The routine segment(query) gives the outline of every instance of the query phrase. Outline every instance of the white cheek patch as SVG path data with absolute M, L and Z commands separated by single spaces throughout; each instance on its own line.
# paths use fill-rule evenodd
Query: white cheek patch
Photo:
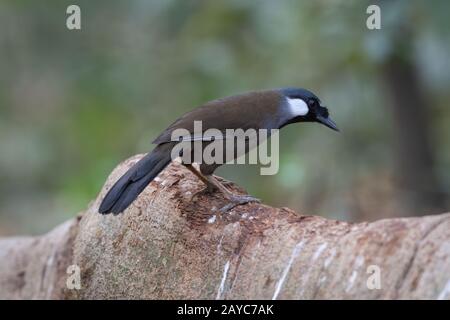
M 290 112 L 292 116 L 302 116 L 306 115 L 309 111 L 309 109 L 306 103 L 301 99 L 295 99 L 287 98 L 287 100 Z

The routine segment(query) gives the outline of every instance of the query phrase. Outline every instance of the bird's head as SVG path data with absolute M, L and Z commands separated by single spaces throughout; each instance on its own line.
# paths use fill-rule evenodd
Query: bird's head
M 284 88 L 279 90 L 286 100 L 284 101 L 289 118 L 286 124 L 296 122 L 318 122 L 336 131 L 339 131 L 335 122 L 330 118 L 328 110 L 325 106 L 322 106 L 319 98 L 313 93 L 305 89 L 299 88 Z

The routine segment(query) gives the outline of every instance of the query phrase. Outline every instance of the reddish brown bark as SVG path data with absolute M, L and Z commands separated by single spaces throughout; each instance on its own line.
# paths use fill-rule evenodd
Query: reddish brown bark
M 204 187 L 189 171 L 176 164 L 169 166 L 155 181 L 150 184 L 131 207 L 123 214 L 102 216 L 96 212 L 100 201 L 110 186 L 140 156 L 136 156 L 120 165 L 111 175 L 97 198 L 79 218 L 70 220 L 44 236 L 32 238 L 7 238 L 0 241 L 0 298 L 15 299 L 23 298 L 106 299 L 125 298 L 178 299 L 325 299 L 329 298 L 346 299 L 423 299 L 450 298 L 450 214 L 417 218 L 388 219 L 369 223 L 354 224 L 330 220 L 317 216 L 302 215 L 286 208 L 277 209 L 259 203 L 238 207 L 228 214 L 221 214 L 216 210 L 226 201 L 218 194 L 210 195 L 202 194 L 194 201 L 190 201 L 191 194 Z M 68 289 L 66 270 L 72 264 L 80 268 L 81 289 Z M 368 289 L 367 282 L 371 265 L 380 270 L 381 289 Z

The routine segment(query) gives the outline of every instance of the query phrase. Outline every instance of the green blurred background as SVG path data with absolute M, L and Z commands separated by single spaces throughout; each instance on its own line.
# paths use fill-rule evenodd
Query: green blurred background
M 3 1 L 0 6 L 0 235 L 42 233 L 84 209 L 97 194 L 109 173 L 121 161 L 132 155 L 150 151 L 152 139 L 178 116 L 205 101 L 254 89 L 290 86 L 304 87 L 314 91 L 330 109 L 341 130 L 339 135 L 319 125 L 291 125 L 281 131 L 281 170 L 276 176 L 260 176 L 258 166 L 227 166 L 217 170 L 218 174 L 236 182 L 269 205 L 290 207 L 300 212 L 351 221 L 372 220 L 396 216 L 417 216 L 448 211 L 450 194 L 450 58 L 450 2 L 446 1 L 281 1 L 270 0 L 187 1 L 183 0 L 129 1 Z M 82 30 L 72 32 L 66 28 L 66 7 L 77 3 L 81 8 Z M 366 8 L 373 2 L 381 6 L 382 30 L 368 30 Z

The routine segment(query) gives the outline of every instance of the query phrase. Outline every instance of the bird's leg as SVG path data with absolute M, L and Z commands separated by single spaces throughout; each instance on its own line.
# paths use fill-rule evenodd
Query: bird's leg
M 245 204 L 251 202 L 260 202 L 260 200 L 251 196 L 247 195 L 238 195 L 234 194 L 231 192 L 220 182 L 212 175 L 208 175 L 204 177 L 210 182 L 208 183 L 212 184 L 216 188 L 223 193 L 226 198 L 231 202 L 220 209 L 221 212 L 224 213 L 232 209 L 237 206 Z
M 212 193 L 216 188 L 213 184 L 210 183 L 206 177 L 193 166 L 190 164 L 184 164 L 184 166 L 188 169 L 202 181 L 207 187 L 206 186 L 206 190 L 208 193 Z M 205 190 L 201 190 L 193 195 L 191 199 L 192 201 L 198 194 L 198 193 L 202 192 Z
M 260 200 L 251 196 L 247 195 L 236 195 L 231 192 L 219 181 L 212 175 L 204 175 L 196 169 L 196 168 L 189 164 L 185 164 L 186 168 L 187 168 L 193 173 L 203 182 L 206 184 L 208 193 L 217 189 L 231 202 L 220 209 L 223 214 L 224 213 L 239 205 L 242 205 L 251 202 L 260 202 Z M 191 200 L 195 198 L 195 196 L 200 192 L 198 192 L 192 196 Z

